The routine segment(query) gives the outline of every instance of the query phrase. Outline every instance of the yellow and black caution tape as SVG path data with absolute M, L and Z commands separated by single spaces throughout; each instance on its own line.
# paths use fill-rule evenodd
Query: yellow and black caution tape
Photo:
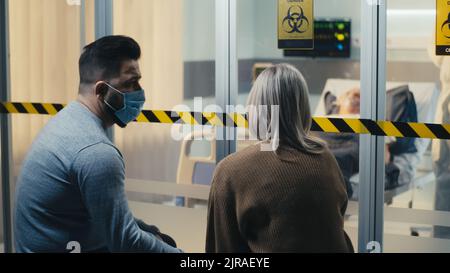
M 450 124 L 412 123 L 384 121 L 375 121 L 367 119 L 357 119 L 317 117 L 313 119 L 311 130 L 319 132 L 336 133 L 369 134 L 379 136 L 408 137 L 417 138 L 442 139 L 450 139 Z M 234 113 L 190 112 L 186 112 L 155 110 L 143 110 L 141 114 L 137 117 L 136 122 L 199 125 L 242 127 L 248 127 L 248 123 L 246 115 L 241 113 Z M 0 102 L 0 113 L 13 113 L 36 114 L 54 115 L 65 107 L 65 104 L 45 103 Z
M 45 103 L 31 103 L 11 102 L 0 102 L 0 113 L 14 113 L 33 114 L 37 114 L 54 115 L 65 107 L 65 104 Z

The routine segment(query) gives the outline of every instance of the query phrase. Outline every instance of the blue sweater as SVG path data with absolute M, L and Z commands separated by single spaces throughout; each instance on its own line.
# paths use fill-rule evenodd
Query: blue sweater
M 105 130 L 100 119 L 79 102 L 72 102 L 49 121 L 35 140 L 23 164 L 16 189 L 16 201 L 14 231 L 16 252 L 68 252 L 67 246 L 70 241 L 78 242 L 82 252 L 99 251 L 124 252 L 181 252 L 159 240 L 151 234 L 140 230 L 129 209 L 124 188 L 125 168 L 121 153 L 107 137 Z

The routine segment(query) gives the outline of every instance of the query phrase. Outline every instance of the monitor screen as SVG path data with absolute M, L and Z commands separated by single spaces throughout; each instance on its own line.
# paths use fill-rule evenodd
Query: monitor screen
M 315 31 L 314 38 L 314 50 L 284 50 L 284 56 L 313 57 L 337 57 L 346 58 L 350 57 L 351 45 L 351 21 L 344 19 L 322 19 L 314 21 L 314 27 Z

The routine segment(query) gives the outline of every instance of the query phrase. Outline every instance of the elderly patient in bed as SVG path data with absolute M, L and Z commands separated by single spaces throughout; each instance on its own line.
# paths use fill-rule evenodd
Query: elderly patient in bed
M 320 132 L 315 134 L 327 142 L 330 149 L 334 154 L 343 174 L 346 183 L 348 195 L 351 197 L 353 194 L 350 178 L 359 172 L 359 135 L 346 133 L 324 133 Z M 407 85 L 395 88 L 387 91 L 386 101 L 387 108 L 386 119 L 390 121 L 417 122 L 417 110 L 413 94 Z M 387 138 L 385 149 L 385 174 L 386 172 L 385 187 L 386 190 L 395 188 L 399 186 L 398 179 L 400 173 L 400 169 L 393 161 L 394 157 L 404 153 L 415 153 L 417 150 L 414 144 L 414 139 L 410 138 Z M 337 117 L 359 118 L 360 110 L 360 89 L 356 87 L 345 92 L 338 97 L 327 91 L 324 98 L 325 106 L 326 115 Z

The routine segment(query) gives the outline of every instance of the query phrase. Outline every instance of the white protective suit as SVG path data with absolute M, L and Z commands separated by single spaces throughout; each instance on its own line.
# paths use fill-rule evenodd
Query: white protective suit
M 432 147 L 433 166 L 436 177 L 435 210 L 446 211 L 450 211 L 450 140 L 433 140 Z M 429 54 L 434 64 L 440 68 L 441 89 L 436 112 L 435 123 L 444 124 L 450 124 L 450 56 L 436 56 L 435 51 L 434 42 L 433 46 L 429 48 Z M 450 238 L 450 227 L 446 227 L 434 226 L 434 236 L 440 238 Z

